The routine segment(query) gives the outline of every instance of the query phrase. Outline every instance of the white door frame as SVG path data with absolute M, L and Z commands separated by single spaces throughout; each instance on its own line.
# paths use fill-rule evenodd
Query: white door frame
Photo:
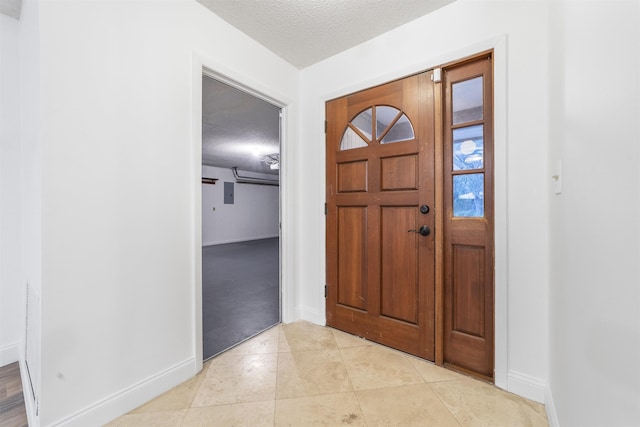
M 220 63 L 194 52 L 193 61 L 192 86 L 192 98 L 191 193 L 192 221 L 192 252 L 191 257 L 193 261 L 191 278 L 193 323 L 192 330 L 195 372 L 199 372 L 203 365 L 202 290 L 202 199 L 201 188 L 202 154 L 202 76 L 209 76 L 232 86 L 281 108 L 280 157 L 281 168 L 280 173 L 280 309 L 281 321 L 286 322 L 293 320 L 295 311 L 293 295 L 292 274 L 293 263 L 291 262 L 292 252 L 292 206 L 288 201 L 291 197 L 292 179 L 288 172 L 289 143 L 291 139 L 292 127 L 289 122 L 290 105 L 294 102 L 276 91 L 250 79 Z

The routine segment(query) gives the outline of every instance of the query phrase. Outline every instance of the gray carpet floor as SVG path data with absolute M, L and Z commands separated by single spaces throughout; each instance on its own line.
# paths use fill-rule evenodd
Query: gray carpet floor
M 236 243 L 207 246 L 202 248 L 203 287 L 202 291 L 203 311 L 203 356 L 205 360 L 280 322 L 279 257 L 279 238 L 272 238 Z

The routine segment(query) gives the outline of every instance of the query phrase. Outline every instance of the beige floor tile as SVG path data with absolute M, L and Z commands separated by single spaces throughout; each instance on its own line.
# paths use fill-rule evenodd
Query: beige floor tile
M 279 353 L 276 395 L 277 399 L 336 393 L 352 391 L 351 383 L 346 369 L 343 363 L 339 350 L 322 350 L 286 353 Z
M 277 362 L 277 353 L 259 354 L 234 354 L 225 352 L 208 361 L 208 367 L 206 373 L 206 378 L 220 375 L 220 371 L 225 372 L 233 370 L 238 374 L 252 374 L 263 369 L 264 367 Z
M 210 406 L 216 404 L 228 404 L 269 400 L 275 398 L 275 394 L 277 359 L 278 354 L 264 354 L 260 355 L 242 355 L 236 356 L 228 355 L 219 359 L 212 359 L 211 364 L 197 394 L 194 399 L 192 407 Z
M 230 349 L 214 356 L 213 358 L 207 360 L 207 363 L 209 363 L 209 367 L 214 366 L 221 366 L 225 365 L 234 364 L 239 357 L 246 356 L 251 356 L 251 354 L 247 354 L 235 353 L 232 351 L 235 349 Z
M 194 377 L 130 412 L 133 413 L 138 413 L 162 411 L 184 409 L 188 409 L 193 401 L 206 374 L 208 367 L 208 363 L 205 363 L 201 372 Z
M 345 364 L 354 389 L 359 390 L 404 385 L 420 383 L 425 383 L 422 378 L 411 364 L 406 356 L 399 352 L 380 346 L 375 346 L 356 347 L 340 349 Z
M 335 329 L 330 329 L 332 332 L 336 341 L 338 347 L 340 348 L 355 347 L 372 345 L 373 343 L 364 339 L 348 333 Z
M 521 398 L 539 414 L 546 419 L 547 419 L 546 410 L 545 406 L 542 404 L 525 398 Z
M 224 354 L 235 355 L 241 355 L 264 354 L 277 353 L 278 349 L 280 329 L 279 324 L 269 329 L 239 345 L 225 352 Z
M 431 362 L 414 357 L 408 356 L 408 360 L 414 367 L 426 382 L 435 382 L 444 381 L 459 380 L 469 378 L 466 376 L 445 368 L 440 367 Z
M 277 400 L 275 412 L 275 427 L 292 426 L 296 427 L 307 426 L 339 426 L 343 425 L 354 426 L 366 426 L 364 419 L 356 398 L 353 392 L 344 393 L 300 398 Z
M 287 340 L 286 335 L 284 331 L 282 325 L 279 329 L 279 331 L 278 352 L 290 352 L 291 350 Z
M 460 427 L 456 420 L 427 384 L 415 384 L 403 386 L 357 391 L 356 393 L 368 427 L 381 426 L 426 426 L 449 427 Z
M 293 323 L 280 325 L 289 351 L 306 351 L 338 348 L 333 334 L 329 328 L 324 327 L 312 324 L 308 322 L 301 321 Z M 283 347 L 286 345 L 282 343 Z
M 205 427 L 210 426 L 239 427 L 262 427 L 273 426 L 274 421 L 275 405 L 274 401 L 242 403 L 229 405 L 221 405 L 193 408 L 190 409 L 184 419 L 181 427 Z
M 107 425 L 111 427 L 236 426 L 318 426 L 361 425 L 483 427 L 548 427 L 544 406 L 498 389 L 490 385 L 439 367 L 425 361 L 330 328 L 319 327 L 304 321 L 286 325 L 279 325 L 239 346 L 208 361 L 199 375 Z
M 491 385 L 472 379 L 432 383 L 429 384 L 454 416 L 463 427 L 547 427 L 548 423 L 544 416 L 535 410 L 520 397 L 497 388 Z
M 158 427 L 179 427 L 187 411 L 185 408 L 184 410 L 170 411 L 164 411 L 144 413 L 128 414 L 118 418 L 115 420 L 105 425 L 105 427 L 147 427 L 151 426 Z

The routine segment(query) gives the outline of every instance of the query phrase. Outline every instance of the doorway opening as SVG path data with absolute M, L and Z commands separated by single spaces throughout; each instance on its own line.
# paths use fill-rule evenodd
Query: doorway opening
M 279 323 L 281 318 L 280 265 L 280 173 L 281 108 L 256 96 L 204 73 L 202 81 L 202 318 L 203 361 L 208 359 Z

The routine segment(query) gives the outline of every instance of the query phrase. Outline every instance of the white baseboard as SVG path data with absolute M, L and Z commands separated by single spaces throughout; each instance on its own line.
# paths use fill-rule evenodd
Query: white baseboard
M 560 424 L 558 418 L 554 401 L 551 389 L 548 382 L 545 388 L 545 407 L 548 419 L 549 427 L 560 427 Z
M 236 243 L 249 241 L 267 239 L 273 238 L 277 238 L 280 236 L 276 234 L 277 235 L 260 236 L 256 237 L 231 239 L 203 242 L 201 246 L 207 246 L 225 244 L 232 243 Z
M 0 347 L 0 367 L 2 367 L 18 361 L 19 361 L 20 357 L 20 351 L 19 351 L 21 343 L 17 342 L 18 343 L 14 343 Z
M 322 326 L 326 325 L 326 320 L 325 313 L 316 309 L 309 307 L 305 306 L 301 306 L 299 311 L 300 313 L 300 319 L 305 320 L 318 325 L 322 325 Z
M 146 402 L 187 380 L 195 375 L 195 358 L 190 358 L 179 363 L 109 396 L 63 419 L 54 422 L 51 426 L 79 427 L 103 425 L 112 420 L 132 410 Z
M 534 377 L 511 370 L 508 372 L 507 385 L 507 390 L 511 392 L 531 400 L 541 403 L 545 403 L 545 392 L 546 382 L 538 378 Z

